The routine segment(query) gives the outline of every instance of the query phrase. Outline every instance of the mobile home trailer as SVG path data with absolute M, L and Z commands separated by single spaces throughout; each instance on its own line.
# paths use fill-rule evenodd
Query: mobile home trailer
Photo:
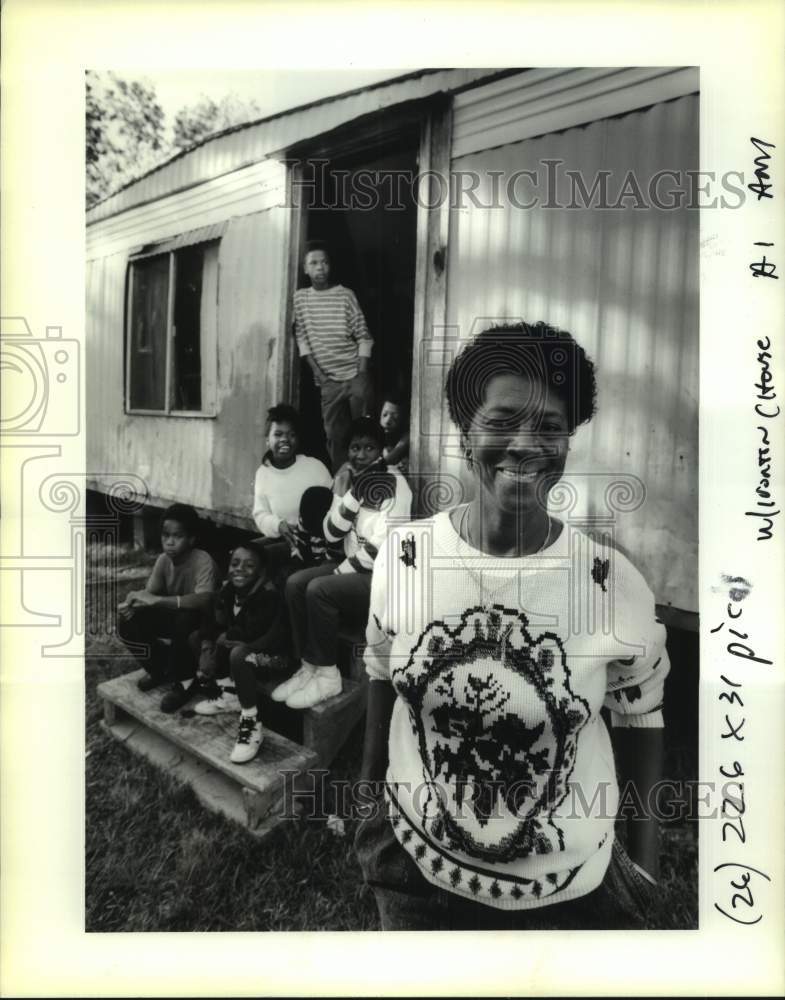
M 698 477 L 698 217 L 693 198 L 698 159 L 698 75 L 692 68 L 437 69 L 411 73 L 218 133 L 92 207 L 87 217 L 87 446 L 91 488 L 104 493 L 127 472 L 145 482 L 151 504 L 187 501 L 219 522 L 250 528 L 253 475 L 262 455 L 266 409 L 283 399 L 299 406 L 312 432 L 305 449 L 318 453 L 322 445 L 315 388 L 302 373 L 291 328 L 292 293 L 303 281 L 300 258 L 306 238 L 326 238 L 334 249 L 338 280 L 356 290 L 373 333 L 376 390 L 403 393 L 411 400 L 411 473 L 421 515 L 456 503 L 467 489 L 457 433 L 449 424 L 442 392 L 446 368 L 461 341 L 500 319 L 543 320 L 571 331 L 598 365 L 598 416 L 574 441 L 569 478 L 552 497 L 558 516 L 611 532 L 642 569 L 663 609 L 697 612 Z

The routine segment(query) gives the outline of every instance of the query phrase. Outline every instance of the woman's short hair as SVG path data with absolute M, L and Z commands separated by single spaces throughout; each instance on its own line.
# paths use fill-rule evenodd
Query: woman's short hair
M 445 387 L 450 417 L 462 433 L 468 433 L 474 416 L 484 401 L 488 383 L 497 375 L 517 374 L 541 381 L 545 394 L 552 394 L 566 403 L 569 432 L 592 418 L 596 408 L 596 385 L 594 364 L 570 334 L 542 322 L 532 323 L 497 324 L 484 330 L 464 347 L 453 361 L 448 372 Z
M 369 437 L 377 442 L 380 450 L 384 449 L 384 433 L 379 423 L 369 417 L 360 417 L 352 421 L 348 439 L 349 443 L 356 438 L 361 437 Z
M 200 522 L 199 517 L 196 511 L 192 506 L 181 503 L 175 503 L 166 508 L 161 515 L 160 524 L 162 529 L 165 521 L 170 520 L 178 522 L 188 537 L 195 537 L 198 532 Z
M 279 403 L 268 409 L 266 418 L 265 433 L 269 434 L 271 427 L 273 423 L 289 423 L 296 434 L 300 434 L 300 415 L 296 408 L 286 403 Z

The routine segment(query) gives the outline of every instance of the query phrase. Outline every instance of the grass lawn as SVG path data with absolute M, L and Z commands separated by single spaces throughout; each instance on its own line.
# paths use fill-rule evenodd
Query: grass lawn
M 115 553 L 96 549 L 88 556 L 86 679 L 86 930 L 91 931 L 183 931 L 378 930 L 378 920 L 372 894 L 364 886 L 352 849 L 353 823 L 346 821 L 346 837 L 336 836 L 323 821 L 301 819 L 285 823 L 263 844 L 236 824 L 205 810 L 192 792 L 106 734 L 100 726 L 102 711 L 95 689 L 100 682 L 137 668 L 116 638 L 107 638 L 115 601 L 143 585 L 155 556 L 124 548 Z M 697 831 L 694 824 L 681 823 L 663 830 L 662 882 L 667 901 L 660 927 L 688 928 L 697 926 Z M 362 724 L 352 733 L 330 772 L 335 781 L 357 777 L 362 743 Z M 110 566 L 112 580 L 101 578 Z

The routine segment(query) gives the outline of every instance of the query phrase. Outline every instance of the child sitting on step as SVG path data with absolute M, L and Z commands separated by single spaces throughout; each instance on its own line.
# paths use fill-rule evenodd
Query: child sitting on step
M 295 573 L 288 578 L 285 591 L 294 648 L 299 664 L 298 672 L 271 693 L 272 699 L 294 709 L 307 709 L 341 692 L 343 682 L 336 662 L 339 629 L 353 626 L 364 627 L 367 621 L 373 565 L 377 551 L 386 539 L 389 519 L 406 520 L 410 515 L 412 495 L 406 480 L 396 471 L 388 471 L 382 457 L 383 439 L 381 426 L 370 418 L 364 417 L 353 421 L 349 446 L 349 464 L 336 478 L 332 503 L 323 525 L 326 541 L 343 545 L 341 555 Z
M 287 675 L 285 653 L 288 637 L 285 607 L 281 596 L 268 577 L 264 550 L 249 544 L 239 546 L 232 551 L 226 582 L 216 597 L 214 614 L 191 639 L 201 645 L 200 670 L 203 676 L 212 677 L 216 685 L 213 696 L 196 704 L 195 713 L 202 715 L 213 715 L 225 712 L 240 712 L 237 740 L 230 757 L 233 763 L 245 763 L 255 756 L 262 742 L 263 730 L 257 708 L 257 681 Z
M 163 712 L 172 713 L 184 705 L 195 693 L 196 659 L 189 641 L 190 635 L 210 608 L 213 595 L 220 583 L 219 570 L 209 553 L 195 546 L 200 519 L 192 506 L 177 503 L 164 512 L 161 523 L 162 552 L 158 557 L 144 589 L 130 592 L 117 609 L 119 636 L 147 672 L 136 682 L 141 691 L 148 691 L 168 681 L 171 685 L 159 705 Z

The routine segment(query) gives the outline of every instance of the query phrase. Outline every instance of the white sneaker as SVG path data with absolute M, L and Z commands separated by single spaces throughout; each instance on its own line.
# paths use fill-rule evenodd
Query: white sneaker
M 194 706 L 194 710 L 197 714 L 209 716 L 227 712 L 240 713 L 241 706 L 234 687 L 228 684 L 224 686 L 219 684 L 219 692 L 213 697 L 201 701 Z
M 240 716 L 237 740 L 230 756 L 230 760 L 235 763 L 247 763 L 255 757 L 263 741 L 263 725 L 257 716 Z
M 304 661 L 301 666 L 295 674 L 286 681 L 276 687 L 272 692 L 270 696 L 275 702 L 285 702 L 290 695 L 297 690 L 305 685 L 312 677 L 315 668 Z
M 286 700 L 286 705 L 293 709 L 304 709 L 309 708 L 340 693 L 342 689 L 342 681 L 340 672 L 336 666 L 317 667 L 304 686 L 298 687 Z

